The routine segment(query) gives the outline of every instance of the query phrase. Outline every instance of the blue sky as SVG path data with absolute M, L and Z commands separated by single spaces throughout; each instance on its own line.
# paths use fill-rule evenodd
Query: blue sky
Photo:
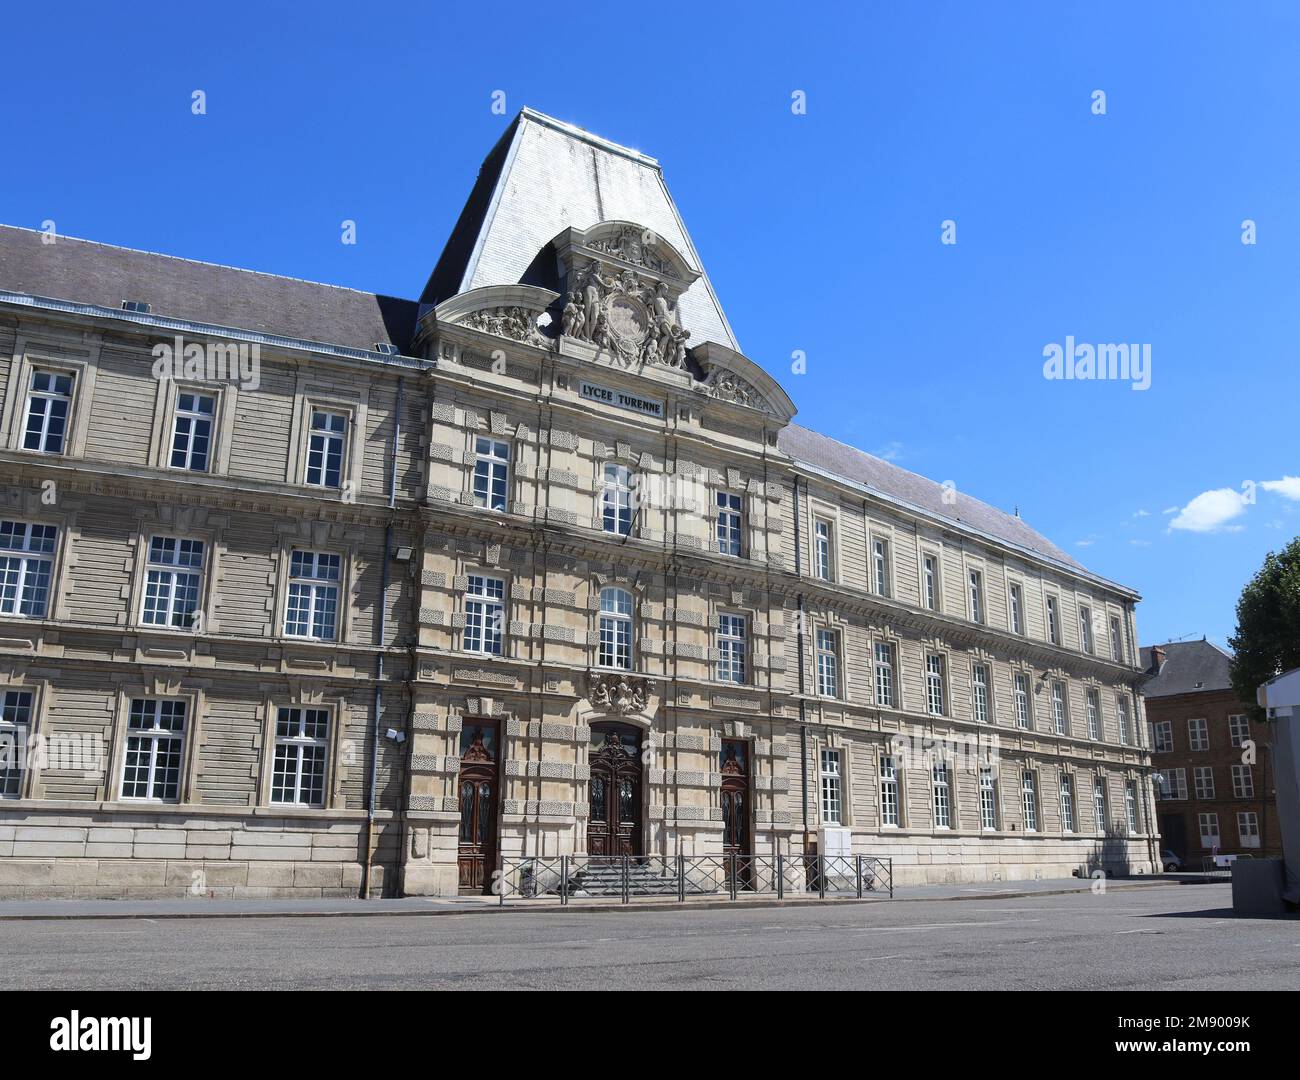
M 1233 631 L 1235 596 L 1265 556 L 1300 532 L 1298 461 L 1300 180 L 1300 8 L 1282 3 L 901 4 L 863 6 L 657 4 L 575 9 L 572 23 L 530 5 L 334 4 L 63 5 L 56 26 L 38 5 L 12 9 L 0 101 L 9 135 L 0 188 L 0 222 L 33 227 L 52 219 L 63 234 L 410 297 L 419 293 L 486 153 L 517 108 L 526 104 L 657 156 L 744 350 L 787 386 L 804 423 L 1020 514 L 1094 571 L 1139 589 L 1142 641 Z M 1149 343 L 1152 383 L 1045 380 L 1042 350 L 1071 336 L 1078 343 Z M 358 244 L 340 244 L 341 220 L 357 221 Z M 207 115 L 190 113 L 193 90 L 207 93 Z M 807 374 L 789 373 L 795 349 L 808 355 Z M 504 91 L 508 116 L 492 113 L 493 91 Z M 941 243 L 942 222 L 956 222 L 956 244 Z M 793 91 L 806 92 L 806 115 L 791 112 Z M 1257 243 L 1241 243 L 1244 220 L 1255 221 Z M 1105 91 L 1105 115 L 1093 113 L 1094 90 Z

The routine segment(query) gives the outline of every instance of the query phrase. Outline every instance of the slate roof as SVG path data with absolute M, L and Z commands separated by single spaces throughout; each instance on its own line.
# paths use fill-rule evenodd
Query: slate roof
M 154 315 L 372 351 L 376 343 L 392 344 L 408 355 L 416 324 L 417 303 L 340 287 L 59 236 L 54 244 L 45 244 L 39 231 L 0 225 L 0 290 L 121 310 L 123 300 L 146 301 Z
M 1163 645 L 1165 659 L 1158 673 L 1149 677 L 1143 686 L 1143 694 L 1148 697 L 1163 697 L 1189 693 L 1231 690 L 1230 671 L 1231 655 L 1203 638 L 1195 641 L 1171 642 Z M 1140 648 L 1140 665 L 1149 670 L 1151 666 L 1151 645 Z

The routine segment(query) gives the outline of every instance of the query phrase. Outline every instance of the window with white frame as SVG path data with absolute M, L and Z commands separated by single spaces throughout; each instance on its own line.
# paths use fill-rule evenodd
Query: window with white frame
M 983 831 L 996 831 L 998 824 L 996 781 L 993 768 L 989 766 L 979 768 L 979 788 L 981 827 Z
M 1109 621 L 1110 628 L 1111 648 L 1112 660 L 1118 663 L 1123 661 L 1123 645 L 1120 619 L 1113 615 Z
M 818 694 L 827 697 L 837 697 L 839 692 L 838 657 L 839 645 L 837 631 L 820 627 L 816 633 L 816 663 Z
M 1105 833 L 1107 825 L 1107 796 L 1105 779 L 1101 776 L 1094 777 L 1093 793 L 1094 813 L 1097 832 Z
M 171 448 L 169 463 L 172 468 L 195 472 L 209 472 L 216 401 L 215 396 L 187 391 L 178 391 L 174 405 Z
M 1014 704 L 1017 726 L 1023 729 L 1029 729 L 1031 725 L 1030 698 L 1028 683 L 1028 677 L 1025 673 L 1017 672 L 1014 676 Z
M 131 699 L 124 747 L 121 795 L 122 799 L 170 802 L 179 801 L 187 711 L 187 702 L 179 699 L 145 699 Z
M 601 589 L 600 596 L 598 666 L 626 670 L 632 670 L 633 599 L 629 591 L 613 586 Z
M 1095 740 L 1100 738 L 1101 723 L 1100 712 L 1100 699 L 1098 689 L 1088 689 L 1085 696 L 1086 708 L 1086 716 L 1089 738 Z
M 1159 774 L 1162 778 L 1159 787 L 1161 800 L 1185 800 L 1187 795 L 1186 772 L 1184 768 L 1173 768 L 1164 770 Z
M 0 614 L 43 619 L 47 613 L 53 568 L 53 559 L 57 535 L 57 527 L 10 520 L 0 520 Z
M 1231 766 L 1234 798 L 1253 798 L 1255 793 L 1252 768 L 1245 764 L 1235 764 Z
M 505 615 L 504 595 L 505 580 L 483 575 L 468 575 L 464 604 L 464 625 L 462 637 L 462 647 L 464 651 L 483 655 L 502 655 Z
M 271 795 L 271 803 L 318 807 L 324 807 L 329 723 L 328 709 L 294 708 L 279 708 L 276 725 Z
M 746 682 L 746 620 L 744 616 L 727 613 L 719 613 L 717 629 L 717 676 L 720 681 L 739 684 Z
M 877 595 L 888 597 L 890 593 L 889 580 L 889 547 L 887 539 L 875 538 L 872 544 L 872 551 L 874 588 Z
M 476 435 L 473 483 L 473 501 L 475 506 L 503 513 L 508 509 L 509 496 L 510 446 L 508 442 Z
M 292 548 L 291 554 L 285 617 L 285 635 L 323 641 L 332 641 L 336 639 L 339 602 L 341 559 L 339 555 Z
M 936 556 L 925 554 L 922 560 L 922 593 L 924 606 L 929 610 L 937 610 L 938 604 L 938 568 Z
M 318 408 L 313 408 L 311 412 L 304 483 L 309 486 L 328 488 L 338 488 L 342 486 L 345 450 L 349 416 L 347 412 Z
M 1131 732 L 1128 699 L 1122 694 L 1117 694 L 1115 704 L 1119 738 L 1122 745 L 1129 745 L 1131 740 Z
M 1172 726 L 1172 721 L 1159 721 L 1152 724 L 1153 747 L 1155 752 L 1162 753 L 1173 751 Z
M 1019 635 L 1024 633 L 1023 610 L 1023 594 L 1021 585 L 1013 582 L 1009 587 L 1009 626 L 1012 633 Z
M 717 549 L 720 553 L 739 557 L 742 553 L 743 520 L 742 495 L 723 491 L 715 491 L 716 520 L 715 531 Z
M 950 774 L 947 763 L 935 762 L 932 768 L 934 823 L 936 829 L 951 829 L 952 817 Z
M 828 581 L 833 580 L 834 574 L 833 551 L 833 531 L 831 523 L 827 520 L 818 518 L 814 523 L 814 543 L 815 573 L 818 578 Z
M 885 642 L 877 642 L 874 649 L 875 659 L 875 699 L 878 707 L 895 708 L 893 645 Z
M 31 372 L 26 408 L 26 418 L 23 439 L 23 449 L 51 454 L 65 453 L 68 423 L 71 410 L 74 376 L 70 373 L 34 367 Z
M 841 756 L 840 751 L 822 748 L 820 755 L 821 769 L 821 817 L 823 825 L 842 826 L 842 791 Z
M 1065 686 L 1060 680 L 1052 682 L 1052 709 L 1054 730 L 1057 735 L 1067 735 L 1067 723 L 1065 693 Z
M 205 548 L 204 541 L 164 536 L 151 536 L 149 546 L 141 620 L 144 624 L 177 628 L 189 628 L 195 625 L 200 600 Z
M 1213 768 L 1208 766 L 1198 766 L 1193 769 L 1194 777 L 1194 788 L 1197 799 L 1210 800 L 1215 798 L 1215 788 Z
M 884 755 L 880 757 L 881 809 L 881 826 L 896 826 L 900 824 L 899 812 L 900 804 L 899 781 L 894 756 Z
M 943 657 L 937 654 L 926 654 L 926 673 L 927 705 L 930 715 L 944 715 L 945 709 L 944 667 Z
M 1093 650 L 1092 612 L 1088 606 L 1080 605 L 1078 610 L 1080 627 L 1080 646 L 1082 651 L 1091 654 Z
M 1139 831 L 1139 825 L 1136 792 L 1136 784 L 1132 781 L 1125 781 L 1125 806 L 1127 827 L 1130 835 L 1136 835 Z
M 973 663 L 972 668 L 972 716 L 975 721 L 981 723 L 989 723 L 989 681 L 990 675 L 988 665 L 981 663 Z
M 1073 833 L 1076 827 L 1075 816 L 1073 779 L 1067 772 L 1061 772 L 1059 778 L 1059 790 L 1061 825 L 1063 833 Z
M 603 531 L 617 535 L 630 535 L 632 519 L 632 487 L 630 470 L 624 465 L 607 462 L 603 464 L 603 486 L 601 500 Z
M 1248 716 L 1244 714 L 1236 714 L 1228 716 L 1230 739 L 1230 746 L 1235 747 L 1241 747 L 1250 737 Z
M 1056 597 L 1048 595 L 1046 599 L 1047 631 L 1049 643 L 1060 645 L 1058 614 L 1058 605 Z
M 23 773 L 32 720 L 34 693 L 26 690 L 6 690 L 3 695 L 0 711 L 0 798 L 21 798 L 23 787 Z
M 977 570 L 969 570 L 969 577 L 970 615 L 971 620 L 978 623 L 984 623 L 983 585 L 981 572 Z
M 1259 848 L 1261 844 L 1258 817 L 1255 812 L 1238 812 L 1236 816 L 1240 847 L 1244 849 L 1249 848 Z
M 1190 751 L 1205 751 L 1209 749 L 1208 726 L 1206 719 L 1202 718 L 1189 718 L 1188 723 L 1189 747 Z
M 1220 846 L 1220 837 L 1217 813 L 1207 812 L 1198 813 L 1198 820 L 1200 836 L 1200 846 L 1205 849 L 1214 849 Z
M 1022 803 L 1024 822 L 1024 828 L 1026 832 L 1036 832 L 1038 828 L 1038 810 L 1036 776 L 1032 770 L 1023 770 L 1022 775 Z

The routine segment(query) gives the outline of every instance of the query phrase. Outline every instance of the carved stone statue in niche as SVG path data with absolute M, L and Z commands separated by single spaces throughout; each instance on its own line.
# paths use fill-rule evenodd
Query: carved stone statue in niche
M 623 714 L 644 711 L 648 701 L 648 681 L 643 678 L 631 678 L 621 673 L 592 673 L 588 698 L 594 708 Z

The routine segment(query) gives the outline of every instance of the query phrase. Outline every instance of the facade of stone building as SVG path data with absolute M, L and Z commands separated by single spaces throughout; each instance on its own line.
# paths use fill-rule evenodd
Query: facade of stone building
M 1093 575 L 1016 517 L 791 423 L 796 408 L 779 384 L 743 354 L 653 159 L 525 109 L 492 151 L 418 302 L 0 227 L 0 465 L 5 479 L 0 534 L 0 744 L 17 748 L 0 772 L 0 895 L 448 894 L 489 889 L 501 864 L 527 856 L 860 853 L 893 858 L 896 882 L 1009 879 L 1159 868 L 1131 590 Z
M 1147 677 L 1143 687 L 1156 779 L 1157 818 L 1163 847 L 1177 855 L 1188 869 L 1201 870 L 1211 856 L 1232 854 L 1253 857 L 1281 857 L 1281 839 L 1268 728 L 1251 718 L 1250 709 L 1237 697 L 1230 680 L 1231 655 L 1203 639 L 1141 648 L 1140 655 Z

